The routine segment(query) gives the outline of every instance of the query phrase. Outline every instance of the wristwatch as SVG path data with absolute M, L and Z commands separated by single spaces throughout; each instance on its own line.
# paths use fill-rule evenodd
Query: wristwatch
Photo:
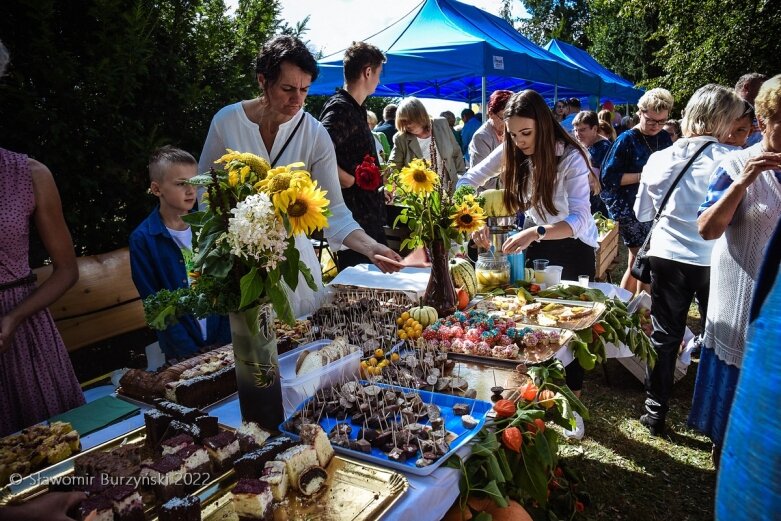
M 540 242 L 544 237 L 546 233 L 546 228 L 543 226 L 539 226 L 536 228 L 536 232 L 538 236 L 536 240 L 536 242 Z

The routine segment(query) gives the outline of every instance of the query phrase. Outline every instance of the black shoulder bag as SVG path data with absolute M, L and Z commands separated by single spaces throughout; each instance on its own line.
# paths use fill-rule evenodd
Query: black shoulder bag
M 707 147 L 714 143 L 713 141 L 708 141 L 697 150 L 678 175 L 665 196 L 653 221 L 652 226 L 644 242 L 636 254 L 635 259 L 630 271 L 633 277 L 644 283 L 651 283 L 651 273 L 650 262 L 647 254 L 650 247 L 650 241 L 654 229 L 661 217 L 663 209 L 680 180 L 696 159 Z

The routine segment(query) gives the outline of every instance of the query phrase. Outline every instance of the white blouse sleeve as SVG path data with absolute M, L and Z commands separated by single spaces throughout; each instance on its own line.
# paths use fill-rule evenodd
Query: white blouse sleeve
M 226 146 L 225 141 L 218 127 L 217 121 L 219 114 L 216 114 L 212 120 L 209 129 L 201 154 L 199 158 L 198 169 L 198 174 L 208 173 L 211 168 L 215 166 L 214 162 L 226 153 Z
M 456 188 L 463 186 L 481 187 L 491 179 L 499 175 L 501 170 L 504 148 L 503 144 L 492 151 L 483 161 L 471 168 L 463 175 L 459 178 L 456 184 Z
M 332 214 L 328 219 L 328 226 L 324 230 L 324 236 L 329 242 L 330 248 L 334 251 L 341 249 L 344 239 L 351 233 L 360 228 L 359 224 L 354 220 L 351 212 L 344 202 L 338 176 L 336 157 L 333 144 L 327 131 L 323 126 L 318 124 L 314 139 L 310 164 L 311 173 L 320 188 L 327 191 L 326 197 L 329 201 L 329 208 Z
M 569 213 L 563 220 L 569 224 L 573 231 L 573 237 L 578 238 L 587 236 L 588 228 L 595 226 L 590 208 L 590 188 L 588 179 L 589 168 L 583 157 L 576 149 L 572 149 L 561 161 L 559 168 L 559 175 L 563 175 L 567 197 Z

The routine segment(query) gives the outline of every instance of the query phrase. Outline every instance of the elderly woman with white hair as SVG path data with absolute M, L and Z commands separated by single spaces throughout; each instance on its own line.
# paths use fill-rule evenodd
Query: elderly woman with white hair
M 755 108 L 762 137 L 762 141 L 746 149 L 733 151 L 723 160 L 711 178 L 705 202 L 701 205 L 698 226 L 700 235 L 707 240 L 715 240 L 712 252 L 710 295 L 703 345 L 688 424 L 709 436 L 714 445 L 714 462 L 718 461 L 743 357 L 751 301 L 765 249 L 781 217 L 781 75 L 777 75 L 763 84 L 755 100 Z
M 639 222 L 632 208 L 637 194 L 642 170 L 651 154 L 671 146 L 672 142 L 668 133 L 662 130 L 673 106 L 673 98 L 669 91 L 657 87 L 645 93 L 638 102 L 639 123 L 634 127 L 620 134 L 614 143 L 604 160 L 600 174 L 602 185 L 601 197 L 608 209 L 611 218 L 619 222 L 619 234 L 629 251 L 627 267 L 621 281 L 621 287 L 634 293 L 641 289 L 649 289 L 631 276 L 630 268 L 640 247 L 643 243 L 650 229 L 650 222 Z
M 655 436 L 663 433 L 678 352 L 684 333 L 688 312 L 692 299 L 696 294 L 702 318 L 706 315 L 709 292 L 712 241 L 705 241 L 698 233 L 696 220 L 699 206 L 705 199 L 710 178 L 720 161 L 735 148 L 724 144 L 733 124 L 743 113 L 743 102 L 732 89 L 711 84 L 697 90 L 687 104 L 682 124 L 682 136 L 672 146 L 651 155 L 643 169 L 634 209 L 637 219 L 642 222 L 653 220 L 668 193 L 669 197 L 650 239 L 651 290 L 652 300 L 651 315 L 653 330 L 651 341 L 659 356 L 654 369 L 647 369 L 645 413 L 640 420 Z M 680 175 L 680 181 L 673 185 Z

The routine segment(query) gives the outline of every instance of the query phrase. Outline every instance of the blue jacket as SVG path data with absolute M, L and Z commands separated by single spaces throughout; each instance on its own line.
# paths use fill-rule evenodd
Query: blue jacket
M 188 286 L 188 277 L 181 251 L 162 222 L 158 206 L 150 214 L 131 234 L 129 242 L 131 270 L 133 281 L 141 297 L 144 298 L 162 289 L 174 290 Z M 185 357 L 196 353 L 200 348 L 210 345 L 222 345 L 231 342 L 229 321 L 226 316 L 214 315 L 207 316 L 207 340 L 202 339 L 200 325 L 196 318 L 188 315 L 180 318 L 179 322 L 163 331 L 156 331 L 160 346 L 168 359 Z

